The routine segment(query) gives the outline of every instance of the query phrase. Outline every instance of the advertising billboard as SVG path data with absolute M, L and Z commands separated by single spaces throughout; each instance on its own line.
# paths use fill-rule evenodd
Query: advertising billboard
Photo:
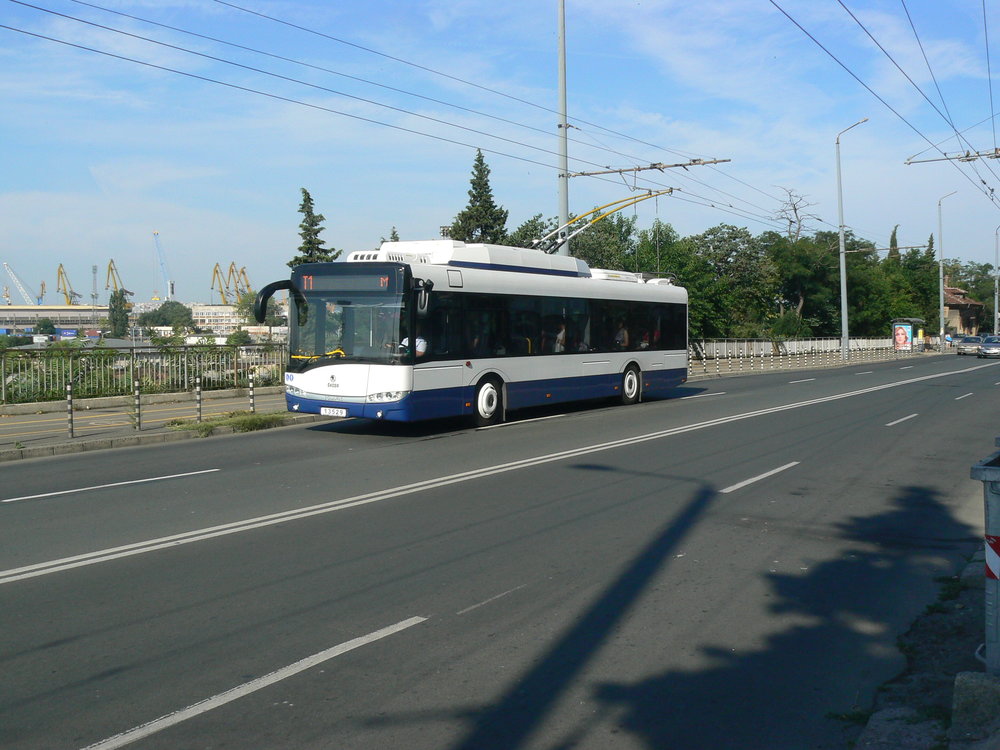
M 912 351 L 913 329 L 913 325 L 906 323 L 895 323 L 893 326 L 893 346 L 896 351 Z

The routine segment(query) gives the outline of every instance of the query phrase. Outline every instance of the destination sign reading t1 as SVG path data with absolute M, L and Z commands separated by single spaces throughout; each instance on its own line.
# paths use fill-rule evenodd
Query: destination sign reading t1
M 336 292 L 371 292 L 396 293 L 398 286 L 397 279 L 398 273 L 394 271 L 386 271 L 367 274 L 337 274 L 333 275 L 305 274 L 298 275 L 297 282 L 300 290 L 307 293 L 313 291 Z

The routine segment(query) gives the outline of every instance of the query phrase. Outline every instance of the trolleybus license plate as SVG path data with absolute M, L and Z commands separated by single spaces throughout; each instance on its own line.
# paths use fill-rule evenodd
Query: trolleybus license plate
M 347 417 L 347 409 L 343 408 L 321 407 L 320 411 L 321 415 L 327 416 L 340 417 Z

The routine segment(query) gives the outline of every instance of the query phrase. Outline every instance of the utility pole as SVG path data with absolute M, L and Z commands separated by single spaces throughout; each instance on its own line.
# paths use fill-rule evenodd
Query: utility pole
M 940 322 L 939 337 L 939 344 L 940 352 L 944 354 L 945 348 L 945 307 L 944 276 L 943 264 L 944 256 L 944 245 L 943 240 L 941 204 L 944 199 L 958 192 L 954 191 L 941 197 L 938 202 L 938 219 L 939 285 L 939 316 Z
M 841 358 L 845 363 L 849 358 L 849 336 L 847 294 L 845 235 L 842 189 L 840 153 L 840 136 L 851 129 L 867 121 L 867 116 L 837 134 L 835 141 L 839 223 L 839 262 L 840 284 L 841 334 Z
M 560 108 L 560 163 L 559 186 L 559 226 L 566 226 L 569 221 L 568 170 L 568 138 L 567 101 L 566 60 L 565 22 L 565 0 L 559 0 L 558 34 L 559 52 L 559 70 L 558 77 Z M 569 255 L 570 251 L 568 239 L 558 247 L 557 253 L 561 255 Z M 561 239 L 566 237 L 565 232 Z

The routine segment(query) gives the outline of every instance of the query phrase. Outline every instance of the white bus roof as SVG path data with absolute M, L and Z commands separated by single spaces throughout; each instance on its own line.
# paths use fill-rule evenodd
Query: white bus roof
M 468 244 L 460 241 L 443 239 L 441 240 L 384 242 L 378 251 L 360 251 L 349 254 L 348 262 L 392 261 L 414 264 L 424 263 L 434 265 L 518 272 L 548 273 L 561 276 L 588 277 L 592 275 L 589 267 L 581 260 L 567 256 L 550 255 L 538 250 L 479 243 Z
M 686 290 L 675 286 L 670 280 L 624 271 L 590 268 L 584 261 L 570 256 L 552 255 L 533 249 L 442 239 L 441 240 L 384 242 L 378 250 L 352 252 L 346 262 L 395 262 L 434 267 L 443 273 L 445 268 L 456 269 L 467 269 L 467 279 L 476 287 L 486 285 L 511 292 L 526 288 L 523 274 L 530 274 L 534 280 L 528 285 L 534 293 L 557 294 L 567 292 L 562 285 L 571 280 L 588 280 L 587 287 L 599 296 L 615 297 L 625 290 L 620 288 L 617 293 L 611 290 L 624 282 L 637 285 L 666 286 L 672 287 L 680 299 L 686 300 Z M 639 290 L 649 288 L 642 286 L 628 293 L 628 297 L 646 298 L 653 291 L 643 292 Z M 505 272 L 495 276 L 490 273 L 491 283 L 479 272 Z M 453 283 L 449 274 L 449 286 L 462 286 L 465 282 Z M 448 271 L 452 275 L 461 271 Z

